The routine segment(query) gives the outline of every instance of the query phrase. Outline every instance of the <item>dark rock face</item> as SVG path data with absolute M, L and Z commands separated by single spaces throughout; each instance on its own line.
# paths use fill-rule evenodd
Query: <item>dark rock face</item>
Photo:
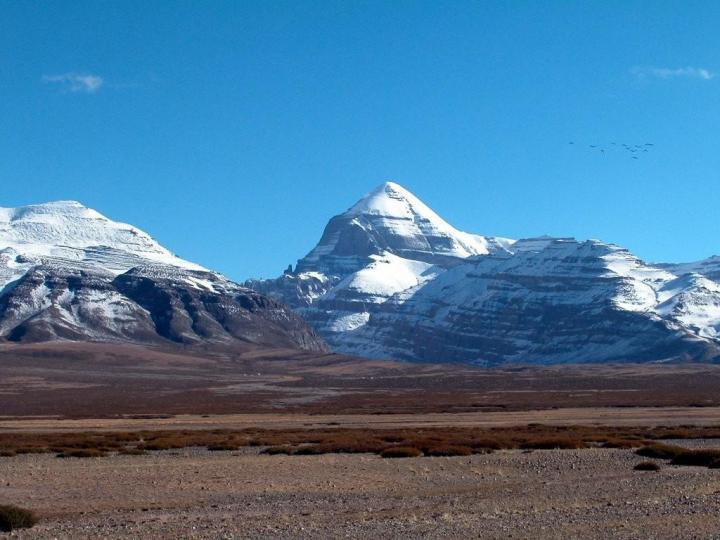
M 165 266 L 135 268 L 117 276 L 110 273 L 55 264 L 35 266 L 10 286 L 0 298 L 0 335 L 11 341 L 29 342 L 61 339 L 72 340 L 111 341 L 156 344 L 206 345 L 213 346 L 241 343 L 265 346 L 297 348 L 315 351 L 326 351 L 326 345 L 302 319 L 280 303 L 209 272 L 194 271 Z

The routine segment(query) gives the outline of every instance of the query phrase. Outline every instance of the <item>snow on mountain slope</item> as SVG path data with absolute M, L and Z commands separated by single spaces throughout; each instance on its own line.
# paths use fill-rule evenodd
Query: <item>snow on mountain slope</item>
M 377 255 L 370 256 L 371 261 L 367 266 L 343 279 L 324 297 L 328 300 L 340 298 L 345 294 L 362 295 L 364 302 L 375 303 L 381 303 L 393 295 L 414 287 L 435 275 L 433 271 L 427 272 L 434 267 L 427 263 L 405 259 L 387 252 Z
M 141 261 L 150 261 L 193 270 L 206 270 L 201 266 L 178 258 L 142 231 L 130 225 L 113 221 L 75 201 L 59 201 L 42 204 L 31 205 L 15 208 L 0 208 L 0 253 L 20 257 L 19 267 L 22 271 L 22 259 L 52 258 L 90 262 L 109 271 L 118 273 L 127 270 Z
M 528 249 L 524 241 L 517 242 L 519 250 L 515 255 L 501 254 L 473 258 L 441 274 L 420 288 L 410 297 L 397 302 L 392 298 L 360 328 L 330 342 L 341 351 L 375 357 L 393 357 L 425 361 L 444 360 L 488 364 L 510 361 L 538 363 L 660 360 L 675 357 L 712 358 L 719 353 L 719 344 L 687 327 L 688 315 L 682 312 L 668 319 L 662 309 L 656 310 L 661 290 L 687 306 L 688 285 L 676 283 L 675 290 L 663 289 L 676 280 L 672 274 L 647 266 L 622 248 L 597 241 L 578 242 L 569 238 L 540 244 L 540 250 Z M 702 299 L 705 306 L 713 306 L 720 298 L 716 291 L 708 290 L 709 296 Z M 710 315 L 706 325 L 714 323 Z
M 716 339 L 720 338 L 720 284 L 699 274 L 685 274 L 665 284 L 658 292 L 658 299 L 660 303 L 654 308 L 655 312 L 664 317 L 677 322 L 701 336 Z
M 281 304 L 240 286 L 196 264 L 178 258 L 142 231 L 130 225 L 115 222 L 76 202 L 61 201 L 17 208 L 0 208 L 0 338 L 17 341 L 74 340 L 117 341 L 160 344 L 165 343 L 214 345 L 252 344 L 326 350 L 324 343 L 298 316 Z
M 677 358 L 712 359 L 720 354 L 718 311 L 720 292 L 710 279 L 679 278 L 681 265 L 648 265 L 623 248 L 596 240 L 581 242 L 571 238 L 541 237 L 516 241 L 468 234 L 452 227 L 413 195 L 396 183 L 385 183 L 329 222 L 318 245 L 291 270 L 275 280 L 249 280 L 246 285 L 288 303 L 312 325 L 336 351 L 379 358 L 398 358 L 416 361 L 455 361 L 488 364 L 510 361 L 548 363 L 560 362 L 643 361 Z M 711 260 L 697 264 L 707 271 L 720 267 Z

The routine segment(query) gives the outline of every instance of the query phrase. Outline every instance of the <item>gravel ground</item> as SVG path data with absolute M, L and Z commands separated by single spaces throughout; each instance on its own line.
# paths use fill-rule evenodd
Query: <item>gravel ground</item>
M 7 534 L 0 538 L 82 539 L 87 538 L 402 538 L 720 538 L 720 470 L 662 465 L 661 472 L 634 472 L 633 465 L 644 460 L 628 450 L 600 449 L 585 450 L 507 451 L 469 457 L 441 458 L 383 459 L 373 455 L 261 456 L 256 448 L 235 452 L 208 452 L 200 448 L 142 456 L 118 456 L 96 459 L 58 459 L 50 455 L 28 455 L 0 459 L 0 503 L 12 503 L 38 511 L 42 521 L 34 529 Z

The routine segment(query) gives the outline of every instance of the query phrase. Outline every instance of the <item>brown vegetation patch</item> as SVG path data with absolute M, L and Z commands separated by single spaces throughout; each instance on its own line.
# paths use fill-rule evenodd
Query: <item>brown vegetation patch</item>
M 208 451 L 235 451 L 239 449 L 239 445 L 231 443 L 220 443 L 216 444 L 208 445 L 207 448 Z
M 574 449 L 587 448 L 589 444 L 581 438 L 573 437 L 550 437 L 533 439 L 520 444 L 521 449 Z
M 290 455 L 294 453 L 294 449 L 289 446 L 274 446 L 266 448 L 263 452 L 264 454 L 273 455 Z
M 634 470 L 643 471 L 659 471 L 660 467 L 657 463 L 649 461 L 639 462 L 636 466 L 635 464 Z
M 641 456 L 669 460 L 671 464 L 675 465 L 692 466 L 702 466 L 712 468 L 720 468 L 720 449 L 688 449 L 677 446 L 662 444 L 652 444 L 654 445 L 645 446 L 637 450 L 636 453 Z
M 384 450 L 379 455 L 384 458 L 407 458 L 418 457 L 422 455 L 422 451 L 414 447 L 391 447 Z
M 637 450 L 635 454 L 646 457 L 661 459 L 673 459 L 687 450 L 678 446 L 657 443 L 642 447 Z
M 236 450 L 241 447 L 254 446 L 268 447 L 264 452 L 270 454 L 277 453 L 307 455 L 334 453 L 369 453 L 380 454 L 385 450 L 397 447 L 413 447 L 428 455 L 438 455 L 449 452 L 464 455 L 507 449 L 574 449 L 597 447 L 641 448 L 637 453 L 646 457 L 672 459 L 686 450 L 656 441 L 680 435 L 686 439 L 720 439 L 720 427 L 688 427 L 684 429 L 661 427 L 555 426 L 534 424 L 514 427 L 446 427 L 386 429 L 338 428 L 302 429 L 260 429 L 166 430 L 121 432 L 37 433 L 0 433 L 0 451 L 6 454 L 60 452 L 64 454 L 85 450 L 102 453 L 116 452 L 125 454 L 195 447 L 203 447 L 213 450 Z
M 720 460 L 720 450 L 714 449 L 698 449 L 694 450 L 687 450 L 674 457 L 670 463 L 676 465 L 697 466 L 703 466 L 708 467 L 717 464 Z
M 133 448 L 125 447 L 127 448 L 122 448 L 118 450 L 118 454 L 121 455 L 147 455 L 148 452 L 142 449 L 138 448 Z
M 95 458 L 104 457 L 108 455 L 104 450 L 96 449 L 69 449 L 58 453 L 56 457 L 61 458 Z
M 16 529 L 29 528 L 33 527 L 37 522 L 37 518 L 33 512 L 13 505 L 0 505 L 0 531 L 6 532 L 10 532 Z
M 430 448 L 423 453 L 427 456 L 438 457 L 467 456 L 471 455 L 474 453 L 472 448 L 465 446 L 437 446 Z

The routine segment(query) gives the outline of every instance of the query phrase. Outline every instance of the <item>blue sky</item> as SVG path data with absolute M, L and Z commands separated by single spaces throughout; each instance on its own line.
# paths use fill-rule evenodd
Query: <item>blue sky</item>
M 75 198 L 115 219 L 139 225 L 179 255 L 236 277 L 276 275 L 315 245 L 327 220 L 384 180 L 392 179 L 407 187 L 458 228 L 482 234 L 524 237 L 546 234 L 601 239 L 622 244 L 647 260 L 692 260 L 719 253 L 720 161 L 720 2 L 459 2 L 179 2 L 3 2 L 0 8 L 0 207 Z M 654 144 L 636 160 L 621 145 Z

